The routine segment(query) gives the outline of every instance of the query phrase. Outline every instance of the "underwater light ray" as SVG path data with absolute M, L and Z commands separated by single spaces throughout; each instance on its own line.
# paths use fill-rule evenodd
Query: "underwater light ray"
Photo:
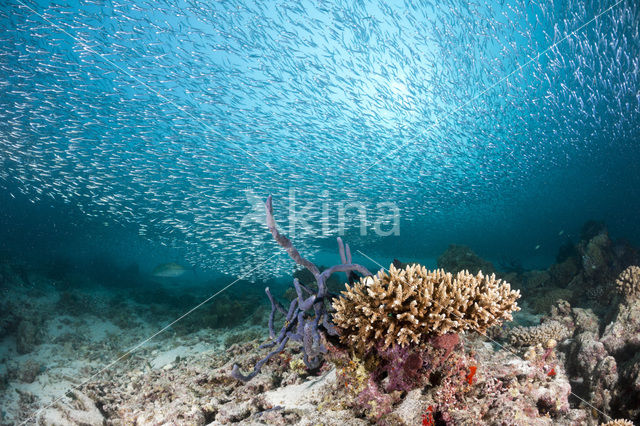
M 179 322 L 229 288 L 241 280 L 245 278 L 251 273 L 263 266 L 272 259 L 281 253 L 275 253 L 269 258 L 249 271 L 238 277 L 237 279 L 195 306 L 173 321 L 150 336 L 144 339 L 123 354 L 79 384 L 73 385 L 66 390 L 61 397 L 59 397 L 49 404 L 41 408 L 24 421 L 19 424 L 24 425 L 31 420 L 35 420 L 40 413 L 56 404 L 65 398 L 67 392 L 71 390 L 78 390 L 93 380 L 98 376 L 111 368 L 153 339 Z
M 618 1 L 561 39 L 551 45 L 531 58 L 511 72 L 477 94 L 453 110 L 438 119 L 437 117 L 434 122 L 425 129 L 423 133 L 438 127 L 439 123 L 443 120 L 457 113 L 467 106 L 483 96 L 535 61 L 555 48 L 560 44 L 574 35 L 613 9 L 626 0 L 618 0 Z M 408 146 L 414 144 L 414 145 L 419 141 L 407 141 L 385 154 L 380 158 L 363 169 L 359 170 L 354 173 L 355 176 L 361 175 L 389 157 L 397 153 Z
M 490 341 L 498 346 L 502 349 L 510 353 L 526 363 L 529 363 L 529 361 L 525 359 L 511 349 L 501 344 L 490 337 L 485 333 L 472 326 L 474 331 L 486 338 Z M 584 399 L 577 395 L 573 392 L 569 390 L 569 393 L 578 399 L 586 404 L 591 408 L 604 416 L 606 419 L 611 420 L 612 418 L 608 415 Z M 389 272 L 389 270 L 381 264 L 375 260 L 359 250 L 355 251 L 377 265 L 384 271 Z M 450 312 L 454 315 L 456 315 L 455 312 Z M 458 318 L 463 319 L 459 315 Z M 531 367 L 536 368 L 535 365 Z
M 221 136 L 218 132 L 200 118 L 191 113 L 184 107 L 162 94 L 128 71 L 108 58 L 103 54 L 96 51 L 89 46 L 86 40 L 71 34 L 63 28 L 25 3 L 21 0 L 15 0 L 20 4 L 55 28 L 74 40 L 82 46 L 84 50 L 98 56 L 106 62 L 141 85 L 149 91 L 176 108 L 184 114 L 197 122 L 216 135 Z M 256 162 L 261 164 L 274 173 L 280 175 L 280 173 L 267 163 L 261 160 L 254 155 L 239 146 L 235 147 Z

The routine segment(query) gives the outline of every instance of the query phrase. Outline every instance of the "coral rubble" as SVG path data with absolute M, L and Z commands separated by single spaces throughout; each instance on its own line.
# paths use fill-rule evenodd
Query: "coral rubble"
M 105 419 L 100 410 L 96 407 L 95 402 L 82 392 L 76 391 L 71 391 L 70 393 L 72 400 L 69 404 L 61 402 L 56 403 L 53 407 L 48 407 L 41 412 L 37 417 L 37 424 L 44 425 L 72 425 L 95 426 L 101 426 L 105 424 Z
M 602 424 L 602 426 L 634 426 L 632 422 L 625 419 L 616 419 Z

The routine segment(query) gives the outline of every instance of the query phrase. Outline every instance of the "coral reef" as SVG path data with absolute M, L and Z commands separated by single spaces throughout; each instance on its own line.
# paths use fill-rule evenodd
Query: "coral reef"
M 438 346 L 430 345 L 418 350 L 397 346 L 385 351 L 385 359 L 360 359 L 330 345 L 327 357 L 336 367 L 336 372 L 323 375 L 321 379 L 322 386 L 308 396 L 302 395 L 300 385 L 293 384 L 281 389 L 273 389 L 273 379 L 278 363 L 269 363 L 257 379 L 260 383 L 252 382 L 250 391 L 234 388 L 224 391 L 228 396 L 223 402 L 235 398 L 236 404 L 246 408 L 234 420 L 252 424 L 270 423 L 296 408 L 302 424 L 371 424 L 594 424 L 586 410 L 571 409 L 568 401 L 570 387 L 562 366 L 543 362 L 525 362 L 515 358 L 507 351 L 496 352 L 477 337 L 464 341 L 470 349 L 464 351 L 461 340 L 447 339 Z M 282 404 L 278 415 L 264 406 L 265 400 Z M 295 393 L 312 404 L 295 403 L 286 395 Z M 266 399 L 257 400 L 255 385 L 265 390 Z M 247 397 L 254 398 L 250 404 L 243 403 Z M 358 417 L 364 417 L 367 422 L 359 423 Z M 291 373 L 283 371 L 285 377 Z M 271 395 L 278 395 L 275 401 Z
M 585 222 L 582 226 L 580 232 L 580 237 L 581 241 L 588 241 L 595 237 L 599 235 L 607 234 L 608 232 L 605 222 L 600 220 L 593 220 L 593 219 Z
M 261 348 L 277 347 L 255 364 L 252 372 L 247 375 L 241 373 L 239 365 L 234 365 L 231 376 L 245 383 L 259 373 L 262 366 L 272 357 L 284 349 L 289 340 L 302 343 L 304 354 L 303 358 L 306 366 L 311 370 L 320 367 L 322 360 L 322 354 L 327 352 L 323 342 L 326 338 L 326 334 L 331 335 L 338 334 L 334 326 L 330 323 L 326 305 L 327 289 L 326 282 L 333 273 L 340 272 L 348 273 L 356 271 L 366 276 L 372 275 L 365 267 L 352 263 L 351 253 L 348 245 L 343 245 L 342 240 L 338 238 L 339 251 L 342 263 L 331 267 L 321 272 L 318 267 L 300 255 L 289 239 L 279 233 L 273 215 L 271 195 L 265 204 L 268 227 L 277 243 L 286 250 L 289 255 L 297 264 L 306 268 L 314 276 L 317 287 L 317 292 L 313 292 L 295 279 L 293 283 L 298 297 L 291 302 L 288 310 L 275 300 L 268 286 L 265 290 L 272 307 L 269 324 L 270 341 L 262 345 Z M 275 315 L 278 311 L 285 316 L 285 323 L 277 334 L 274 325 Z
M 623 243 L 612 242 L 603 224 L 586 223 L 583 229 L 584 238 L 576 246 L 580 268 L 578 272 L 568 284 L 568 288 L 574 291 L 574 302 L 580 301 L 584 295 L 591 300 L 594 307 L 604 312 L 611 303 L 614 293 L 614 283 L 621 272 L 630 264 L 626 263 L 637 257 L 635 251 Z
M 418 264 L 410 264 L 398 269 L 396 261 L 387 272 L 381 271 L 374 276 L 363 277 L 351 287 L 347 285 L 341 296 L 333 300 L 334 320 L 343 346 L 330 346 L 327 357 L 336 366 L 340 391 L 350 402 L 348 407 L 373 422 L 384 424 L 397 422 L 398 413 L 393 413 L 395 406 L 403 404 L 402 395 L 415 389 L 435 387 L 431 397 L 438 409 L 428 414 L 445 421 L 452 421 L 454 411 L 464 409 L 460 403 L 476 372 L 476 360 L 462 349 L 461 333 L 467 330 L 483 332 L 489 327 L 511 317 L 511 312 L 518 309 L 516 302 L 519 293 L 493 275 L 485 276 L 479 271 L 475 276 L 464 270 L 454 275 L 441 270 L 431 271 Z
M 388 273 L 381 271 L 375 276 L 363 278 L 352 287 L 347 286 L 341 297 L 334 300 L 333 307 L 336 311 L 332 319 L 340 331 L 340 340 L 363 354 L 382 341 L 382 350 L 394 345 L 406 346 L 425 344 L 428 337 L 473 330 L 482 333 L 489 327 L 511 318 L 511 312 L 518 310 L 516 301 L 520 292 L 511 290 L 510 285 L 492 275 L 486 276 L 479 272 L 475 276 L 466 271 L 458 272 L 455 276 L 442 270 L 429 271 L 422 265 L 412 265 L 399 270 L 391 265 Z
M 529 346 L 547 342 L 551 340 L 560 341 L 564 340 L 572 335 L 572 330 L 568 329 L 567 326 L 558 321 L 552 320 L 536 326 L 530 327 L 515 327 L 510 330 L 510 343 L 516 346 Z
M 533 289 L 546 286 L 550 283 L 551 275 L 548 271 L 533 270 L 531 271 L 527 271 L 523 273 L 523 285 L 527 286 L 529 289 Z
M 640 349 L 640 300 L 634 300 L 630 302 L 620 304 L 616 315 L 614 321 L 606 326 L 601 340 L 607 348 L 607 351 L 613 354 L 619 354 Z
M 454 313 L 471 320 L 476 312 L 457 309 L 460 300 L 471 296 L 479 274 L 448 274 L 424 270 L 420 265 L 394 263 L 396 269 L 361 278 L 347 288 L 365 309 L 344 306 L 355 317 L 368 318 L 371 329 L 387 330 L 393 322 L 396 333 L 368 331 L 364 339 L 374 343 L 358 345 L 358 339 L 348 338 L 349 332 L 334 325 L 336 332 L 343 332 L 342 340 L 328 329 L 339 316 L 332 311 L 328 276 L 319 284 L 310 268 L 303 274 L 296 272 L 295 295 L 288 310 L 271 297 L 271 315 L 259 305 L 259 299 L 250 296 L 251 309 L 233 304 L 234 298 L 220 298 L 217 305 L 188 321 L 124 358 L 83 387 L 79 381 L 101 370 L 114 354 L 132 346 L 179 314 L 199 297 L 185 293 L 168 303 L 171 293 L 145 305 L 136 305 L 132 293 L 142 301 L 150 290 L 132 289 L 105 297 L 92 290 L 55 286 L 26 271 L 35 289 L 19 287 L 15 268 L 5 268 L 6 296 L 0 302 L 3 321 L 0 326 L 8 350 L 0 358 L 0 387 L 5 398 L 0 403 L 0 424 L 17 424 L 30 418 L 42 424 L 182 424 L 205 425 L 230 424 L 428 424 L 596 425 L 605 422 L 628 425 L 640 421 L 640 299 L 631 291 L 627 297 L 615 297 L 616 277 L 626 283 L 617 287 L 626 295 L 634 268 L 622 273 L 634 251 L 603 238 L 601 230 L 590 232 L 591 248 L 583 241 L 567 252 L 565 259 L 545 271 L 509 273 L 533 296 L 514 318 L 528 328 L 503 324 L 486 331 L 497 343 L 470 331 Z M 596 259 L 596 247 L 602 249 L 598 273 L 586 274 L 582 257 L 587 251 Z M 250 382 L 243 382 L 230 376 L 239 367 L 260 366 Z M 266 328 L 250 324 L 271 318 L 270 332 L 276 344 L 260 346 Z M 296 337 L 303 331 L 299 345 L 285 345 L 280 352 L 281 335 Z M 505 281 L 483 275 L 494 296 Z M 431 282 L 431 305 L 427 306 L 418 290 Z M 275 230 L 276 241 L 304 262 L 292 246 Z M 73 386 L 77 388 L 62 401 L 40 410 Z M 350 262 L 349 248 L 339 243 L 343 265 Z M 324 297 L 320 318 L 313 303 L 322 293 Z M 278 315 L 286 317 L 291 309 L 293 327 L 279 321 Z M 405 331 L 406 339 L 400 339 L 397 330 L 409 326 L 416 337 Z M 423 314 L 431 309 L 442 314 L 434 319 Z M 350 302 L 345 293 L 332 302 Z M 580 301 L 582 307 L 573 306 L 563 298 Z M 604 300 L 613 302 L 604 316 Z M 315 356 L 318 363 L 313 370 L 308 369 Z M 212 319 L 203 330 L 202 318 Z M 422 330 L 410 317 L 424 323 Z M 532 308 L 547 315 L 532 315 Z M 330 284 L 336 291 L 340 280 Z M 353 328 L 353 336 L 363 331 Z M 477 323 L 479 329 L 490 324 Z
M 536 313 L 545 314 L 549 312 L 552 306 L 556 304 L 560 300 L 573 300 L 573 291 L 565 288 L 554 288 L 556 287 L 546 288 L 543 287 L 534 292 L 530 300 L 531 307 Z
M 611 242 L 607 233 L 603 232 L 592 237 L 591 239 L 582 241 L 577 248 L 582 255 L 582 270 L 587 278 L 597 280 L 602 280 L 607 278 L 606 273 L 612 263 Z
M 571 245 L 572 249 L 570 256 L 562 261 L 554 264 L 549 267 L 548 270 L 553 286 L 563 288 L 567 286 L 571 281 L 580 271 L 580 267 L 579 254 L 575 246 Z M 562 248 L 560 250 L 561 253 Z
M 560 299 L 566 300 L 573 304 L 593 309 L 596 314 L 603 317 L 609 317 L 614 314 L 613 309 L 616 305 L 616 277 L 620 283 L 619 274 L 630 265 L 639 261 L 637 251 L 623 241 L 612 241 L 603 223 L 592 221 L 584 224 L 581 241 L 574 245 L 569 239 L 560 247 L 557 257 L 557 262 L 545 270 L 525 271 L 500 275 L 521 290 L 523 298 L 534 311 L 541 314 L 548 313 L 550 307 Z M 632 280 L 624 287 L 633 288 Z
M 125 357 L 93 381 L 46 410 L 37 411 L 52 400 L 47 397 L 79 383 L 79 379 L 90 377 L 110 360 L 105 355 L 130 347 L 145 337 L 149 330 L 161 327 L 169 319 L 158 315 L 167 305 L 151 305 L 153 309 L 140 309 L 89 293 L 92 310 L 101 314 L 66 312 L 61 316 L 54 308 L 60 292 L 37 301 L 16 291 L 11 297 L 13 307 L 27 306 L 29 315 L 42 311 L 38 324 L 45 324 L 42 341 L 48 343 L 35 346 L 30 353 L 17 361 L 15 347 L 6 361 L 6 372 L 0 367 L 0 387 L 5 386 L 13 417 L 0 417 L 0 424 L 17 424 L 35 413 L 42 424 L 190 424 L 194 425 L 241 424 L 342 424 L 346 425 L 389 424 L 535 424 L 545 425 L 597 424 L 590 408 L 573 403 L 569 391 L 579 376 L 563 359 L 563 353 L 571 344 L 566 341 L 555 345 L 536 344 L 528 348 L 527 362 L 489 343 L 477 333 L 454 333 L 424 336 L 423 344 L 392 345 L 386 348 L 381 338 L 368 354 L 360 356 L 331 336 L 321 343 L 328 349 L 319 368 L 311 373 L 304 362 L 304 345 L 289 345 L 268 359 L 251 382 L 243 383 L 229 376 L 234 365 L 251 366 L 268 356 L 273 347 L 261 349 L 257 339 L 262 328 L 251 326 L 251 317 L 245 315 L 242 327 L 162 334 L 147 347 Z M 589 311 L 557 303 L 543 322 L 558 321 L 577 334 L 588 332 L 597 338 L 598 324 Z M 141 312 L 150 315 L 140 328 L 118 328 L 122 315 L 138 323 Z M 21 374 L 38 373 L 33 383 L 21 383 Z M 620 383 L 632 378 L 633 368 L 622 367 L 625 374 Z M 24 362 L 31 358 L 38 360 L 46 369 Z M 71 378 L 69 367 L 72 360 L 79 366 Z M 130 294 L 124 293 L 117 299 L 130 301 Z M 586 362 L 588 351 L 584 348 L 580 359 Z M 27 319 L 18 312 L 17 323 Z M 620 411 L 617 417 L 633 417 Z M 310 309 L 305 313 L 312 319 L 314 311 Z
M 622 272 L 618 277 L 616 281 L 616 284 L 619 292 L 627 298 L 636 298 L 640 296 L 640 267 L 636 266 L 630 266 Z
M 467 246 L 452 244 L 437 258 L 437 264 L 438 268 L 453 273 L 465 270 L 475 274 L 481 271 L 485 274 L 490 274 L 495 272 L 494 266 L 490 262 L 486 261 L 481 258 Z
M 570 379 L 572 392 L 579 398 L 578 402 L 584 401 L 597 410 L 602 420 L 608 420 L 605 414 L 625 418 L 640 420 L 640 357 L 636 354 L 640 346 L 640 301 L 636 299 L 623 301 L 616 309 L 614 320 L 604 328 L 604 332 L 600 333 L 602 328 L 597 317 L 591 309 L 573 308 L 565 301 L 560 301 L 552 308 L 550 314 L 543 318 L 543 324 L 532 329 L 541 331 L 546 324 L 554 324 L 553 328 L 559 331 L 564 330 L 562 337 L 569 336 L 571 340 L 558 340 L 559 362 L 565 365 Z M 525 340 L 518 333 L 524 330 L 515 328 L 511 337 L 512 341 L 526 341 L 526 344 L 535 345 L 536 340 L 530 332 Z M 546 333 L 541 339 L 547 339 Z

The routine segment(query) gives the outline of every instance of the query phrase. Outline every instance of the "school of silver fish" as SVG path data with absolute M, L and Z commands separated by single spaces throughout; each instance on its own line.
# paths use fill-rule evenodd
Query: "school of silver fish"
M 190 264 L 241 274 L 253 270 L 277 250 L 261 220 L 260 200 L 273 193 L 276 218 L 285 223 L 293 194 L 296 205 L 316 204 L 305 212 L 310 227 L 292 237 L 306 254 L 333 240 L 318 234 L 327 218 L 323 204 L 334 210 L 336 202 L 394 203 L 412 223 L 435 218 L 451 205 L 458 205 L 458 220 L 488 214 L 518 201 L 524 187 L 581 157 L 594 162 L 607 150 L 620 150 L 638 143 L 640 135 L 640 9 L 635 0 L 505 0 L 490 3 L 477 0 L 367 1 L 255 1 L 143 0 L 132 2 L 91 0 L 63 1 L 1 0 L 0 19 L 0 187 L 26 195 L 34 204 L 56 200 L 74 205 L 87 216 L 138 226 L 141 237 L 186 251 Z M 382 212 L 371 207 L 370 223 Z M 290 268 L 285 255 L 277 263 Z

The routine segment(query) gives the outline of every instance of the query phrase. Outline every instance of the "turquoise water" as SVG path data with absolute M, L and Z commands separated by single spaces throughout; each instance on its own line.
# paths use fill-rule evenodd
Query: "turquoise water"
M 357 248 L 387 263 L 392 257 L 435 258 L 451 243 L 465 243 L 490 259 L 515 258 L 527 265 L 547 266 L 567 237 L 577 241 L 579 227 L 588 219 L 604 220 L 614 235 L 638 242 L 639 135 L 638 10 L 632 3 L 599 1 L 478 3 L 455 1 L 440 5 L 287 2 L 278 7 L 249 2 L 171 2 L 155 8 L 144 2 L 8 2 L 2 5 L 0 175 L 3 249 L 41 258 L 103 252 L 119 263 L 137 262 L 145 269 L 162 260 L 179 260 L 204 270 L 236 274 L 266 259 L 276 248 L 261 222 L 258 201 L 273 193 L 276 215 L 286 226 L 293 203 L 310 218 L 295 230 L 294 240 L 308 252 L 334 249 L 334 237 L 342 232 Z M 373 227 L 380 216 L 397 214 L 399 235 L 378 235 Z M 365 206 L 368 222 L 363 237 L 355 208 L 339 220 L 339 205 L 355 202 Z M 270 270 L 284 271 L 287 260 L 283 255 Z M 392 203 L 398 210 L 376 208 L 382 202 Z
M 164 287 L 164 298 L 193 287 L 202 295 L 241 278 L 237 297 L 253 294 L 247 304 L 261 303 L 264 284 L 287 286 L 294 266 L 266 229 L 263 201 L 272 193 L 276 221 L 304 255 L 323 265 L 338 263 L 335 239 L 338 235 L 351 244 L 354 260 L 374 270 L 395 260 L 420 262 L 432 267 L 449 244 L 463 244 L 496 265 L 545 269 L 555 262 L 560 247 L 579 242 L 582 225 L 589 220 L 604 221 L 612 239 L 640 246 L 640 145 L 640 10 L 634 0 L 545 0 L 379 2 L 245 1 L 62 1 L 2 0 L 0 10 L 0 256 L 72 287 L 100 284 L 107 289 Z M 153 269 L 170 261 L 185 269 L 178 279 L 156 280 Z

